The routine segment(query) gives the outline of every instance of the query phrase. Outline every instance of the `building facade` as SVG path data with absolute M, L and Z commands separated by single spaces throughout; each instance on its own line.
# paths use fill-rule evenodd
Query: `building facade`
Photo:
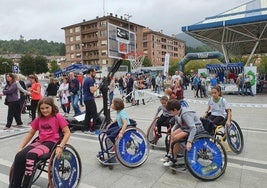
M 81 63 L 87 65 L 100 65 L 101 67 L 104 65 L 110 66 L 115 60 L 108 57 L 108 23 L 119 26 L 120 27 L 135 32 L 137 40 L 136 41 L 136 51 L 143 52 L 142 46 L 143 30 L 144 26 L 143 26 L 130 22 L 125 18 L 110 14 L 109 16 L 99 17 L 95 19 L 88 21 L 84 21 L 80 23 L 62 28 L 65 30 L 66 56 L 66 66 L 77 63 Z
M 136 52 L 140 52 L 145 54 L 151 61 L 154 66 L 162 66 L 164 63 L 164 57 L 167 52 L 170 53 L 170 57 L 180 59 L 185 55 L 185 46 L 184 42 L 173 37 L 168 36 L 161 33 L 150 30 L 145 28 L 145 27 L 131 22 L 127 19 L 123 17 L 119 17 L 116 15 L 110 14 L 110 15 L 101 17 L 88 21 L 84 21 L 80 23 L 68 26 L 62 28 L 65 32 L 66 56 L 66 62 L 64 67 L 77 63 L 88 65 L 110 66 L 114 63 L 114 59 L 108 57 L 108 23 L 124 28 L 133 32 L 136 34 Z
M 143 52 L 147 55 L 148 59 L 150 59 L 153 66 L 163 66 L 165 61 L 165 54 L 168 53 L 170 54 L 170 58 L 173 58 L 181 60 L 184 57 L 185 53 L 185 42 L 174 37 L 168 36 L 161 33 L 163 32 L 157 32 L 146 28 L 146 29 L 143 30 Z

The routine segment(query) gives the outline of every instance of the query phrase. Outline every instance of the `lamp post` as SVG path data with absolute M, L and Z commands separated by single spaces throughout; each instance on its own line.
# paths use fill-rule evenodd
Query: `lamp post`
M 3 65 L 5 65 L 5 74 L 6 72 L 6 68 L 8 64 L 9 66 L 9 63 L 7 62 L 2 62 Z

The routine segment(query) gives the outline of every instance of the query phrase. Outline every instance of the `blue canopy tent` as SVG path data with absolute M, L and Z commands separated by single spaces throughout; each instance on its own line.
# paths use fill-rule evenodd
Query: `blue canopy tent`
M 182 31 L 195 38 L 218 50 L 224 54 L 225 62 L 229 64 L 229 55 L 241 55 L 250 54 L 250 55 L 246 63 L 247 65 L 249 63 L 254 53 L 267 53 L 267 5 L 266 0 L 253 0 L 246 3 L 217 15 L 205 18 L 205 20 L 195 24 L 187 26 L 182 26 Z
M 54 77 L 58 77 L 64 75 L 64 74 L 68 74 L 70 72 L 78 73 L 82 72 L 84 75 L 89 68 L 93 68 L 97 70 L 99 70 L 99 66 L 95 65 L 88 65 L 78 64 L 74 64 L 72 65 L 71 65 L 60 70 L 55 71 L 54 73 Z

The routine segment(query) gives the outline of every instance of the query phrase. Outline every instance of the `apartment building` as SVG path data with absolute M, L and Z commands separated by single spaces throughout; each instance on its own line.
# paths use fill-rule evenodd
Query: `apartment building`
M 103 65 L 110 66 L 114 61 L 114 59 L 108 57 L 108 23 L 115 25 L 135 33 L 136 35 L 136 52 L 144 52 L 151 61 L 154 66 L 162 66 L 164 63 L 164 57 L 167 52 L 170 53 L 170 56 L 176 58 L 176 57 L 181 59 L 185 54 L 185 44 L 184 42 L 173 37 L 168 36 L 161 33 L 150 30 L 141 25 L 130 22 L 128 19 L 111 14 L 110 15 L 101 17 L 95 17 L 97 18 L 89 21 L 84 20 L 80 23 L 79 23 L 61 28 L 65 31 L 66 55 L 66 62 L 63 67 L 73 64 L 80 63 L 87 65 L 99 65 L 101 68 Z
M 165 61 L 165 54 L 168 53 L 170 54 L 170 58 L 181 59 L 184 57 L 185 53 L 185 42 L 176 38 L 173 36 L 168 36 L 161 33 L 163 32 L 158 32 L 145 28 L 143 31 L 143 51 L 151 61 L 154 67 L 155 66 L 163 66 Z
M 123 17 L 119 17 L 116 15 L 110 14 L 109 16 L 97 17 L 95 19 L 88 21 L 83 20 L 83 22 L 65 27 L 61 28 L 65 31 L 66 55 L 66 66 L 77 63 L 81 63 L 87 65 L 100 65 L 101 68 L 104 65 L 111 65 L 115 60 L 108 57 L 108 29 L 107 24 L 109 23 L 115 25 L 130 31 L 135 32 L 137 40 L 136 41 L 136 51 L 141 52 L 143 51 L 142 47 L 143 31 L 144 26 L 139 25 L 131 22 Z

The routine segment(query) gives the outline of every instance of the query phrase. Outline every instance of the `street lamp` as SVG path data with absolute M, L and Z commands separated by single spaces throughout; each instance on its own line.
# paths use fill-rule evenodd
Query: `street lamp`
M 9 66 L 9 63 L 7 62 L 2 62 L 3 65 L 5 65 L 5 74 L 6 72 L 6 68 L 8 64 Z

